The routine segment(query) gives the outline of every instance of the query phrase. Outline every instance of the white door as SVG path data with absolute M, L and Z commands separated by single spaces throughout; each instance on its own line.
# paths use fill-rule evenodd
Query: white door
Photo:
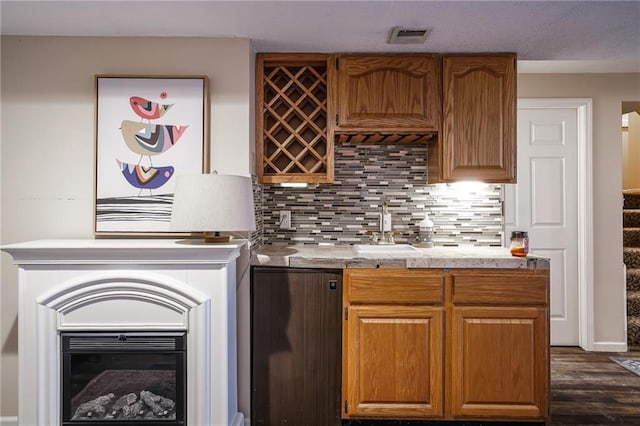
M 505 185 L 505 238 L 507 246 L 512 230 L 528 231 L 531 253 L 551 259 L 551 345 L 579 345 L 578 298 L 578 116 L 576 108 L 562 108 L 528 107 L 519 102 L 517 121 L 517 184 Z

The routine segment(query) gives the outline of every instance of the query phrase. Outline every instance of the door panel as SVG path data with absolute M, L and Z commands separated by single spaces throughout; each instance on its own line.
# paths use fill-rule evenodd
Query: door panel
M 518 142 L 518 184 L 505 186 L 505 227 L 507 244 L 512 230 L 528 231 L 530 242 L 530 253 L 551 258 L 551 343 L 557 345 L 577 345 L 579 340 L 578 315 L 578 120 L 578 111 L 574 108 L 519 107 L 517 128 Z
M 550 300 L 551 298 L 550 314 L 552 321 L 558 324 L 565 323 L 572 320 L 571 315 L 572 304 L 576 303 L 577 294 L 567 293 L 571 288 L 571 286 L 562 285 L 550 286 Z M 552 271 L 551 281 L 555 278 L 557 282 L 567 282 L 567 249 L 539 249 L 536 254 L 550 259 L 553 266 Z
M 564 185 L 565 181 L 565 175 L 564 158 L 530 158 L 531 206 L 531 226 L 535 227 L 544 226 L 559 226 L 561 227 L 565 225 L 565 207 L 564 203 L 565 197 Z

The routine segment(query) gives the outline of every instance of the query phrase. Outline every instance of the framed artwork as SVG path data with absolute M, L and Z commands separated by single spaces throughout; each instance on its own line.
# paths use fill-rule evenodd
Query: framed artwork
M 206 76 L 140 76 L 96 75 L 95 214 L 95 235 L 174 236 L 179 234 L 170 232 L 170 220 L 176 174 L 205 173 L 209 172 L 208 81 Z

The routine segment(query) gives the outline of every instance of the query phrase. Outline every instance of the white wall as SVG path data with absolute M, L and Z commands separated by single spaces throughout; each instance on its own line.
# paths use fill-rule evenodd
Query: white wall
M 518 97 L 531 98 L 556 97 L 593 99 L 593 158 L 594 278 L 595 342 L 604 345 L 608 343 L 626 343 L 625 329 L 624 282 L 621 278 L 623 265 L 622 254 L 622 159 L 621 108 L 623 101 L 632 101 L 640 99 L 640 74 L 518 74 Z
M 44 238 L 93 238 L 94 103 L 95 97 L 94 74 L 161 75 L 205 75 L 209 76 L 211 123 L 211 168 L 223 173 L 250 175 L 253 146 L 253 53 L 248 39 L 142 38 L 2 37 L 1 42 L 1 153 L 1 244 Z M 2 254 L 1 313 L 0 347 L 2 352 L 0 416 L 15 416 L 17 412 L 16 390 L 17 386 L 17 271 L 7 254 Z M 249 401 L 245 397 L 240 408 L 247 415 Z M 241 349 L 248 353 L 248 335 Z

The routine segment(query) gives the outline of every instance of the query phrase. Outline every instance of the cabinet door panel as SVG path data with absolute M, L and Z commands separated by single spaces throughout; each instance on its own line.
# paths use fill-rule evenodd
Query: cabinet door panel
M 491 56 L 468 55 L 466 56 L 446 56 L 443 61 L 443 106 L 442 153 L 443 157 L 442 172 L 444 181 L 451 181 L 465 179 L 477 179 L 489 182 L 515 182 L 516 117 L 515 56 L 511 55 Z
M 454 418 L 500 418 L 541 419 L 547 416 L 549 342 L 546 330 L 548 326 L 547 310 L 543 308 L 506 308 L 495 307 L 491 308 L 453 308 L 451 352 L 451 382 L 449 386 L 451 394 L 451 410 Z
M 389 418 L 434 417 L 442 416 L 442 308 L 395 306 L 351 306 L 348 310 L 348 319 L 344 327 L 343 348 L 343 397 L 347 403 L 343 417 L 385 417 Z
M 484 273 L 483 275 L 477 274 L 453 274 L 453 303 L 457 305 L 463 304 L 484 305 L 493 305 L 497 304 L 508 305 L 541 305 L 548 304 L 548 277 L 543 275 L 497 275 Z
M 337 60 L 337 69 L 336 112 L 338 116 L 336 130 L 357 131 L 393 130 L 400 131 L 438 131 L 440 118 L 440 74 L 439 59 L 431 55 L 338 55 Z
M 252 386 L 252 425 L 271 425 L 282 424 L 316 426 L 341 425 L 340 402 L 340 387 L 341 367 L 340 358 L 342 306 L 341 272 L 298 269 L 254 268 L 252 278 Z
M 393 269 L 386 270 L 382 269 L 361 269 L 349 269 L 345 272 L 347 285 L 346 291 L 348 302 L 354 304 L 443 304 L 444 276 L 438 272 L 427 272 L 423 270 Z

